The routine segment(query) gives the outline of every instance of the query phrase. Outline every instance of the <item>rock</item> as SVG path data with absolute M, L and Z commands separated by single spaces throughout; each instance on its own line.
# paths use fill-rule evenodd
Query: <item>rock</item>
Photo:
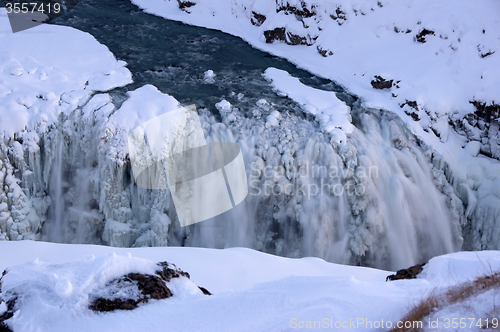
M 421 33 L 419 33 L 415 36 L 415 40 L 420 43 L 425 43 L 426 41 L 426 40 L 425 36 L 430 35 L 435 35 L 434 31 L 430 30 L 428 30 L 424 28 L 424 29 L 419 32 Z
M 371 84 L 373 88 L 382 90 L 383 89 L 389 89 L 391 88 L 393 84 L 393 80 L 388 81 L 386 80 L 380 76 L 376 75 L 375 77 L 374 75 L 375 80 L 373 80 L 372 79 Z
M 280 28 L 278 27 L 272 30 L 268 30 L 264 31 L 264 35 L 266 40 L 266 43 L 272 43 L 275 41 L 285 41 L 286 39 L 286 29 L 282 27 Z
M 338 24 L 341 25 L 347 20 L 346 13 L 339 7 L 337 7 L 335 13 L 336 14 L 331 14 L 330 16 L 333 20 L 337 21 Z
M 297 35 L 290 32 L 287 32 L 285 28 L 281 27 L 278 27 L 272 30 L 268 30 L 264 31 L 264 35 L 267 43 L 272 43 L 275 41 L 283 41 L 289 45 L 305 45 L 309 46 L 313 45 L 316 38 L 313 39 Z
M 494 50 L 490 49 L 485 46 L 481 44 L 478 44 L 477 47 L 479 54 L 481 58 L 485 58 L 489 56 L 494 54 L 495 52 Z
M 203 287 L 199 286 L 199 289 L 204 293 L 202 294 L 208 295 L 212 295 L 208 290 Z
M 178 278 L 182 276 L 187 278 L 190 279 L 190 274 L 179 269 L 172 264 L 170 264 L 166 262 L 162 262 L 157 264 L 160 265 L 158 266 L 163 267 L 163 269 L 156 272 L 156 274 L 160 276 L 164 281 L 168 282 L 173 278 Z M 170 268 L 170 267 L 174 267 L 175 268 Z
M 486 105 L 486 103 L 478 101 L 470 101 L 470 103 L 474 105 L 476 109 L 476 110 L 475 114 L 480 118 L 489 123 L 500 118 L 500 104 L 496 104 L 492 103 L 490 105 Z
M 333 52 L 328 50 L 322 49 L 321 47 L 317 46 L 317 49 L 320 54 L 324 57 L 327 57 L 333 55 Z
M 251 22 L 253 25 L 260 26 L 265 22 L 266 18 L 266 16 L 259 14 L 254 11 L 252 11 L 253 17 L 251 18 Z
M 304 18 L 308 18 L 313 16 L 317 14 L 313 11 L 308 9 L 305 2 L 302 2 L 302 8 L 298 8 L 287 3 L 283 6 L 277 8 L 277 12 L 279 12 L 283 11 L 287 14 L 291 14 L 299 16 Z
M 411 267 L 407 269 L 398 270 L 396 274 L 394 275 L 389 275 L 386 279 L 386 281 L 391 281 L 405 279 L 416 279 L 417 275 L 421 273 L 423 269 L 423 266 L 427 263 L 422 263 L 424 264 L 419 264 Z
M 405 110 L 405 113 L 413 118 L 414 121 L 419 121 L 420 119 L 419 114 L 419 110 L 418 105 L 416 101 L 410 101 L 406 100 L 406 102 L 402 104 L 400 104 L 400 107 L 403 108 L 407 105 L 408 106 L 411 108 L 413 108 L 416 112 Z
M 182 0 L 177 0 L 180 9 L 189 13 L 191 13 L 190 12 L 186 10 L 186 9 L 195 5 L 197 4 L 195 3 L 190 1 Z
M 1 296 L 0 298 L 0 305 L 1 305 L 7 310 L 2 310 L 1 306 L 0 308 L 3 312 L 0 311 L 0 332 L 13 332 L 5 322 L 6 321 L 13 317 L 14 315 L 15 310 L 14 309 L 17 298 L 15 294 L 13 294 L 9 300 L 5 303 L 3 301 Z M 2 285 L 2 281 L 3 277 L 7 274 L 7 270 L 4 270 L 0 279 L 0 295 L 1 295 Z
M 162 268 L 157 270 L 155 275 L 136 273 L 131 273 L 114 280 L 107 284 L 108 296 L 94 298 L 89 306 L 89 309 L 100 312 L 107 312 L 117 310 L 132 310 L 138 307 L 139 304 L 146 303 L 150 300 L 159 300 L 168 298 L 173 295 L 167 285 L 172 279 L 181 277 L 190 278 L 189 274 L 166 262 L 162 262 L 157 265 Z M 198 288 L 206 295 L 212 295 L 209 291 L 202 287 Z M 124 298 L 122 294 L 127 294 L 129 298 Z

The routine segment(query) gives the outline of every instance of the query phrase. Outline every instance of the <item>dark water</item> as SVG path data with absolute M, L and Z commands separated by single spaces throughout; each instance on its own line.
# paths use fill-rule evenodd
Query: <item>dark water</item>
M 321 89 L 339 92 L 339 97 L 349 104 L 353 103 L 355 98 L 344 93 L 342 88 L 330 81 L 314 76 L 307 72 L 299 69 L 285 60 L 270 55 L 253 48 L 241 39 L 213 30 L 191 26 L 147 14 L 127 0 L 81 0 L 73 10 L 51 23 L 73 27 L 91 34 L 101 43 L 107 46 L 119 60 L 127 61 L 129 70 L 133 73 L 134 83 L 126 87 L 113 91 L 113 96 L 124 99 L 126 91 L 133 90 L 146 84 L 153 84 L 160 90 L 173 96 L 183 104 L 195 104 L 199 107 L 206 107 L 215 113 L 215 104 L 224 98 L 237 107 L 249 110 L 257 100 L 263 98 L 282 107 L 295 109 L 300 112 L 294 103 L 288 99 L 277 96 L 269 86 L 267 81 L 261 76 L 266 68 L 271 67 L 282 69 L 299 78 L 306 84 Z M 214 83 L 210 84 L 203 79 L 206 70 L 213 70 L 217 76 Z

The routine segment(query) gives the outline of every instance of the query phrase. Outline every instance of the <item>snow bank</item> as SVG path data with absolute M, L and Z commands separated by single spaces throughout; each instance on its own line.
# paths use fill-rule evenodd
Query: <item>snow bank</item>
M 305 111 L 315 116 L 322 127 L 322 130 L 331 134 L 340 136 L 337 140 L 337 144 L 347 141 L 345 134 L 351 134 L 354 127 L 351 122 L 350 108 L 345 103 L 338 99 L 335 93 L 311 88 L 300 82 L 298 78 L 293 77 L 285 71 L 274 68 L 269 68 L 264 72 L 264 77 L 269 80 L 278 94 L 287 96 L 302 106 Z
M 42 132 L 57 120 L 60 113 L 71 111 L 85 103 L 94 91 L 104 91 L 131 83 L 131 73 L 125 68 L 126 62 L 116 60 L 107 47 L 98 43 L 90 34 L 66 27 L 49 25 L 41 25 L 29 30 L 14 34 L 10 32 L 10 25 L 4 8 L 0 8 L 0 41 L 2 48 L 0 55 L 0 112 L 2 116 L 0 122 L 0 137 L 10 137 L 25 130 L 37 129 Z
M 10 267 L 2 283 L 1 300 L 13 289 L 25 296 L 19 297 L 15 315 L 6 323 L 19 332 L 35 329 L 39 331 L 135 331 L 205 331 L 209 330 L 228 331 L 293 331 L 295 324 L 326 320 L 327 324 L 362 319 L 373 322 L 390 321 L 395 324 L 413 304 L 429 294 L 480 275 L 500 270 L 500 257 L 498 252 L 460 253 L 436 257 L 429 262 L 417 279 L 386 282 L 384 278 L 392 272 L 373 269 L 333 264 L 316 258 L 289 259 L 265 254 L 249 249 L 238 248 L 221 250 L 194 248 L 156 248 L 122 249 L 84 245 L 65 245 L 36 242 L 0 242 L 0 251 L 13 253 L 0 257 L 0 269 Z M 154 272 L 155 265 L 151 260 L 167 260 L 189 272 L 193 281 L 213 292 L 214 296 L 204 296 L 200 293 L 192 294 L 179 285 L 172 298 L 148 303 L 132 311 L 117 311 L 98 315 L 87 308 L 88 294 L 99 289 L 108 281 L 125 273 L 137 271 Z M 350 329 L 362 331 L 375 330 L 364 323 Z M 185 279 L 186 288 L 192 284 Z
M 136 300 L 142 295 L 137 285 L 130 287 L 117 285 L 114 281 L 126 275 L 133 273 L 139 273 L 143 275 L 154 275 L 161 269 L 155 262 L 130 256 L 120 256 L 113 253 L 98 257 L 88 256 L 82 259 L 59 264 L 47 263 L 37 260 L 8 268 L 6 273 L 1 280 L 1 299 L 8 303 L 13 301 L 15 313 L 13 318 L 7 323 L 16 331 L 22 331 L 33 329 L 44 331 L 52 330 L 52 323 L 56 325 L 56 330 L 62 326 L 70 326 L 80 319 L 95 315 L 91 313 L 89 307 L 96 298 L 111 299 Z M 201 290 L 186 277 L 181 276 L 166 283 L 173 296 L 182 299 L 202 295 Z M 150 300 L 148 304 L 142 304 L 141 307 L 154 303 Z

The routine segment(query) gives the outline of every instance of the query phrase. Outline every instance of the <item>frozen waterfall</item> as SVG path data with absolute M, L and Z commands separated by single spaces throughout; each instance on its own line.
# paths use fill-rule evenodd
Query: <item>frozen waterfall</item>
M 1 235 L 5 240 L 36 239 L 69 243 L 92 243 L 126 247 L 178 245 L 216 247 L 244 246 L 291 257 L 316 256 L 335 262 L 397 268 L 424 261 L 433 256 L 461 249 L 462 242 L 461 229 L 463 218 L 462 205 L 447 182 L 442 180 L 442 171 L 431 166 L 432 151 L 413 136 L 396 116 L 386 112 L 355 107 L 352 111 L 352 122 L 355 127 L 344 141 L 322 129 L 321 123 L 304 114 L 277 111 L 271 102 L 260 100 L 253 109 L 239 109 L 224 100 L 217 104 L 220 117 L 200 108 L 199 114 L 207 141 L 224 141 L 237 143 L 241 147 L 246 166 L 249 194 L 246 200 L 235 208 L 215 218 L 183 228 L 179 224 L 171 196 L 167 190 L 148 190 L 137 187 L 134 182 L 127 150 L 127 135 L 142 121 L 179 106 L 177 102 L 150 85 L 129 93 L 129 97 L 117 111 L 109 94 L 96 94 L 72 112 L 60 116 L 59 121 L 45 132 L 35 134 L 30 132 L 4 143 L 2 159 L 2 212 L 0 220 Z

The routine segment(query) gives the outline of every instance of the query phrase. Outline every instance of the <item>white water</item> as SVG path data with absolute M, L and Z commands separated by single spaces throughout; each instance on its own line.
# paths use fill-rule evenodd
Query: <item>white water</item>
M 284 116 L 285 124 L 270 130 L 263 129 L 263 123 L 238 117 L 236 109 L 230 113 L 238 119 L 229 125 L 239 129 L 236 137 L 222 125 L 213 125 L 217 130 L 208 133 L 213 140 L 237 141 L 244 151 L 250 188 L 250 194 L 245 203 L 220 218 L 195 225 L 188 236 L 187 245 L 216 247 L 235 246 L 247 246 L 288 256 L 318 256 L 334 262 L 371 265 L 395 268 L 424 261 L 435 255 L 461 249 L 462 240 L 459 219 L 455 218 L 450 198 L 441 193 L 436 185 L 430 158 L 394 116 L 376 111 L 367 111 L 357 114 L 361 129 L 357 129 L 349 136 L 348 143 L 332 147 L 327 135 L 318 132 L 296 118 Z M 287 186 L 311 188 L 302 192 L 293 189 L 291 195 L 266 195 L 265 186 L 276 188 Z M 290 170 L 301 165 L 309 165 L 308 176 L 280 176 L 279 165 Z M 342 195 L 324 193 L 315 194 L 315 189 L 327 183 L 346 190 Z M 364 195 L 348 194 L 347 188 L 349 181 L 356 183 Z M 324 176 L 323 169 L 338 170 L 340 176 Z M 301 138 L 301 130 L 312 130 Z M 255 177 L 257 167 L 262 172 L 259 178 Z M 299 125 L 291 125 L 298 120 Z M 258 136 L 254 131 L 262 131 Z

